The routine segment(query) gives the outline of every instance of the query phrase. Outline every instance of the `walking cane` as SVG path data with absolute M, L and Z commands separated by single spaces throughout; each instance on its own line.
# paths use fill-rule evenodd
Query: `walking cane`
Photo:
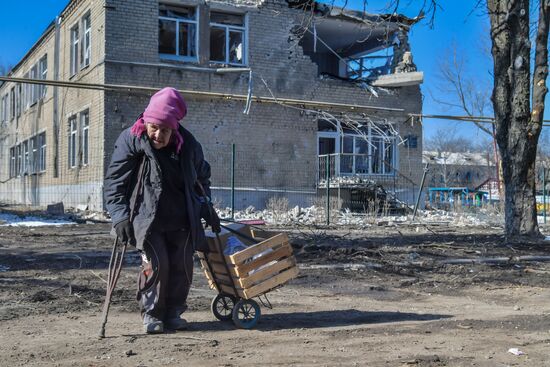
M 102 314 L 102 321 L 98 337 L 101 339 L 105 338 L 105 330 L 113 291 L 114 291 L 122 269 L 124 257 L 127 247 L 127 242 L 123 243 L 120 242 L 118 236 L 114 240 L 110 261 L 109 264 L 107 286 L 105 299 Z M 133 204 L 130 213 L 130 223 L 133 222 L 136 203 L 143 187 L 143 169 L 145 158 L 143 158 L 140 165 L 138 176 L 136 199 Z
M 105 329 L 107 321 L 112 295 L 121 272 L 123 263 L 124 256 L 127 248 L 127 243 L 119 243 L 117 235 L 114 242 L 109 265 L 109 271 L 108 276 L 106 294 L 102 314 L 102 322 L 100 330 L 98 335 L 100 339 L 105 338 Z

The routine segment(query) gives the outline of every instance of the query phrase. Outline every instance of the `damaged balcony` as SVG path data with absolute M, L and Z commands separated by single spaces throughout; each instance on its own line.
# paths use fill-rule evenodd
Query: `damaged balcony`
M 351 11 L 316 3 L 310 3 L 314 8 L 315 15 L 307 29 L 302 29 L 299 43 L 305 52 L 318 67 L 318 72 L 321 77 L 335 78 L 343 80 L 365 82 L 372 86 L 385 87 L 399 87 L 422 84 L 423 79 L 423 73 L 418 71 L 414 63 L 408 40 L 408 31 L 420 18 L 411 19 L 401 15 L 386 15 L 382 14 L 374 15 Z

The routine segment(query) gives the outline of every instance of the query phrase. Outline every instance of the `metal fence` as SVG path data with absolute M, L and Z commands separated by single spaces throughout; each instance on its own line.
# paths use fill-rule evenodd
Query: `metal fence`
M 376 202 L 381 202 L 389 208 L 395 210 L 413 206 L 418 194 L 419 185 L 402 173 L 389 162 L 375 155 L 357 154 L 340 154 L 322 155 L 318 157 L 318 187 L 321 191 L 328 188 L 336 190 L 341 198 L 343 191 L 342 207 L 357 211 L 368 211 L 369 203 Z
M 377 161 L 373 157 L 357 154 L 334 154 L 320 157 L 310 163 L 283 161 L 277 155 L 266 154 L 262 157 L 252 155 L 250 147 L 230 145 L 214 150 L 205 144 L 204 149 L 206 158 L 212 166 L 212 191 L 214 204 L 228 216 L 233 216 L 236 211 L 258 212 L 265 209 L 272 213 L 299 212 L 306 208 L 314 208 L 315 216 L 311 221 L 324 223 L 339 212 L 346 210 L 361 214 L 379 215 L 401 211 L 413 205 L 419 186 L 385 161 Z M 95 211 L 103 211 L 103 176 L 104 154 L 102 137 L 87 133 L 89 125 L 84 118 L 76 120 L 61 137 L 56 149 L 46 131 L 16 136 L 1 136 L 0 141 L 0 204 L 43 208 L 50 204 L 62 202 L 66 208 Z

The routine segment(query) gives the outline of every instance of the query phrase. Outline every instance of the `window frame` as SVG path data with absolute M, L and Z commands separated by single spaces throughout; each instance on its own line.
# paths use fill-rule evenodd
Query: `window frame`
M 22 141 L 21 146 L 22 166 L 22 170 L 21 175 L 27 175 L 31 172 L 29 171 L 30 161 L 30 156 L 29 143 L 29 139 Z
M 39 89 L 40 85 L 38 84 L 30 84 L 30 90 L 31 88 L 30 94 L 31 98 L 29 107 L 30 106 L 34 106 L 32 105 L 36 104 L 39 99 Z M 31 67 L 30 72 L 30 78 L 33 79 L 40 79 L 39 74 L 39 70 L 38 63 L 36 63 Z
M 198 14 L 198 8 L 191 6 L 173 6 L 186 9 L 193 9 L 194 13 L 194 20 L 189 19 L 185 18 L 177 18 L 165 16 L 158 15 L 158 20 L 176 21 L 176 43 L 175 47 L 176 51 L 176 54 L 170 54 L 158 52 L 161 59 L 176 60 L 190 62 L 198 62 L 199 52 L 199 32 L 200 26 Z M 179 31 L 180 23 L 192 24 L 195 28 L 195 38 L 194 49 L 195 56 L 179 55 Z M 160 40 L 157 40 L 159 48 L 160 48 Z
M 14 147 L 10 147 L 9 152 L 10 156 L 9 165 L 9 178 L 13 178 L 16 177 L 16 146 L 12 146 Z
M 77 21 L 70 29 L 70 66 L 69 71 L 70 69 L 70 77 L 76 75 L 79 70 L 79 60 L 80 38 L 80 29 L 79 24 Z
M 14 86 L 10 89 L 9 96 L 9 120 L 11 121 L 15 119 L 16 106 L 15 97 L 16 86 Z
M 0 96 L 0 110 L 1 108 L 0 115 L 0 122 L 3 123 L 7 122 L 8 113 L 7 108 L 7 94 Z
M 79 70 L 82 70 L 90 65 L 91 55 L 91 13 L 89 10 L 85 15 L 81 17 L 80 24 L 83 30 L 81 37 L 79 61 Z
M 78 151 L 77 147 L 78 141 L 78 121 L 77 114 L 69 116 L 68 123 L 68 165 L 69 169 L 77 168 L 78 164 L 77 159 Z
M 23 157 L 21 153 L 21 143 L 20 143 L 15 146 L 15 177 L 20 177 L 21 175 L 21 165 L 23 158 Z
M 90 117 L 89 110 L 87 109 L 80 112 L 79 117 L 79 132 L 80 130 L 79 139 L 79 152 L 80 162 L 82 166 L 89 166 L 89 145 Z
M 22 108 L 21 110 L 22 104 L 22 85 L 21 83 L 17 83 L 16 88 L 16 116 L 17 118 L 21 116 Z
M 48 66 L 47 54 L 46 54 L 38 60 L 38 67 L 39 79 L 44 80 L 48 79 L 47 78 Z M 47 88 L 47 86 L 43 84 L 38 84 L 38 98 L 42 100 L 45 96 Z
M 336 161 L 338 165 L 337 170 L 338 174 L 343 175 L 378 176 L 389 176 L 394 175 L 397 168 L 398 157 L 397 156 L 397 137 L 393 136 L 388 138 L 373 131 L 372 124 L 368 124 L 366 133 L 367 141 L 365 141 L 365 136 L 346 132 L 317 131 L 317 147 L 319 144 L 319 138 L 336 138 L 335 147 L 336 154 L 340 154 L 340 158 L 346 155 L 352 155 L 351 172 L 347 171 L 343 172 L 342 162 Z M 364 141 L 368 146 L 368 153 L 366 153 L 368 160 L 368 168 L 367 172 L 357 172 L 357 156 L 361 153 L 355 153 L 357 150 L 357 140 Z M 380 170 L 375 172 L 375 150 L 373 146 L 377 142 L 381 142 L 382 152 Z M 344 152 L 344 138 L 353 138 L 351 149 L 353 153 Z M 386 147 L 390 146 L 391 152 L 391 162 L 386 162 Z M 388 163 L 391 166 L 388 170 Z
M 46 171 L 47 146 L 46 136 L 46 132 L 44 131 L 36 135 L 40 138 L 38 138 L 39 146 L 39 159 L 38 172 L 42 173 Z
M 210 30 L 212 27 L 224 29 L 225 37 L 225 48 L 226 52 L 224 61 L 214 60 L 211 59 L 211 55 L 209 61 L 213 63 L 226 65 L 237 66 L 248 66 L 248 13 L 243 14 L 220 11 L 215 10 L 214 12 L 224 14 L 241 15 L 243 18 L 243 25 L 239 26 L 226 24 L 213 22 L 209 21 L 209 26 Z M 229 61 L 230 57 L 229 47 L 230 37 L 230 31 L 237 32 L 242 32 L 243 54 L 243 59 L 242 63 L 234 63 Z M 211 48 L 211 43 L 209 41 L 210 45 Z

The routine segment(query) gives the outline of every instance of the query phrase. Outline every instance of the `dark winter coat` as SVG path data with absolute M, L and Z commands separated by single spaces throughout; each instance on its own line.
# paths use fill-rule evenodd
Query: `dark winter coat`
M 128 128 L 121 133 L 116 142 L 112 158 L 106 174 L 104 194 L 105 203 L 112 219 L 113 227 L 124 220 L 130 218 L 130 209 L 135 201 L 133 225 L 137 248 L 142 250 L 144 241 L 151 230 L 162 190 L 162 172 L 146 133 L 139 137 L 134 136 Z M 195 250 L 203 251 L 207 248 L 205 236 L 200 218 L 201 208 L 201 200 L 195 185 L 196 181 L 200 182 L 204 188 L 208 196 L 210 196 L 210 165 L 205 161 L 201 145 L 188 130 L 180 126 L 179 131 L 184 140 L 179 154 L 181 168 L 184 173 L 185 181 L 184 189 L 186 201 L 186 207 L 181 209 L 187 211 L 191 235 Z M 138 172 L 143 158 L 143 187 L 140 193 L 137 192 Z

